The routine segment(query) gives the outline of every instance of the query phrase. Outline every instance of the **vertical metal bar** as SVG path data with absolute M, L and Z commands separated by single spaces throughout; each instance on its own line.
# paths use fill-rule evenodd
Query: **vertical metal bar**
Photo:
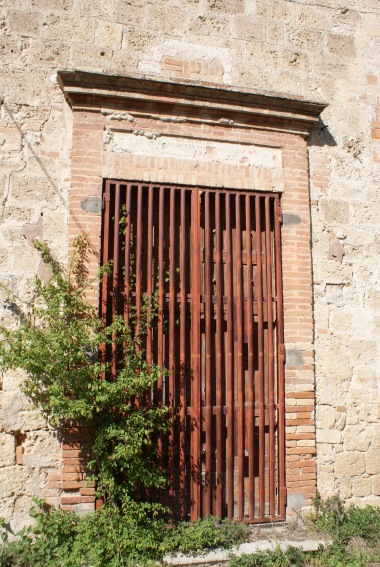
M 216 192 L 215 199 L 216 248 L 215 253 L 215 276 L 216 306 L 216 515 L 221 518 L 223 517 L 223 445 L 225 441 L 224 437 L 223 418 L 223 393 L 222 384 L 223 362 L 222 358 L 223 352 L 223 325 L 224 321 L 223 310 L 223 276 L 222 253 L 223 240 L 221 222 L 220 192 Z
M 212 410 L 211 371 L 211 295 L 211 267 L 210 240 L 211 236 L 210 227 L 210 192 L 206 190 L 205 197 L 205 234 L 204 283 L 205 307 L 205 347 L 206 351 L 205 370 L 205 422 L 206 453 L 205 462 L 204 507 L 204 516 L 212 514 L 212 472 L 211 468 L 212 446 Z M 221 448 L 217 447 L 217 451 Z
M 258 312 L 258 359 L 259 381 L 258 387 L 259 409 L 259 515 L 263 518 L 265 511 L 265 417 L 264 394 L 264 337 L 263 314 L 263 292 L 262 269 L 261 215 L 261 198 L 256 196 L 256 232 L 257 254 L 257 290 Z
M 279 196 L 275 195 L 275 212 L 274 229 L 275 249 L 276 283 L 277 307 L 277 319 L 276 323 L 277 335 L 277 361 L 278 383 L 277 387 L 278 395 L 278 452 L 279 501 L 279 512 L 282 517 L 285 517 L 286 511 L 285 448 L 285 390 L 284 367 L 284 357 L 285 353 L 284 344 L 283 300 L 282 293 L 282 273 L 281 250 L 280 213 L 280 207 Z
M 175 193 L 176 189 L 172 187 L 170 190 L 170 211 L 169 215 L 170 221 L 169 237 L 170 241 L 169 254 L 169 357 L 168 396 L 168 404 L 171 409 L 172 415 L 174 418 L 174 412 L 175 400 L 174 395 L 175 373 L 175 300 L 175 276 L 176 272 L 175 259 L 175 224 L 176 220 L 175 199 Z M 169 433 L 168 440 L 169 445 L 168 450 L 168 461 L 169 483 L 168 485 L 169 505 L 172 512 L 173 508 L 174 484 L 174 424 L 172 423 Z
M 163 187 L 160 187 L 159 200 L 159 228 L 158 251 L 158 293 L 159 309 L 158 332 L 158 364 L 162 367 L 164 362 L 163 347 L 164 323 L 163 319 L 164 297 L 164 198 L 165 196 Z M 158 389 L 159 403 L 162 402 L 162 377 L 158 381 Z
M 120 223 L 120 183 L 115 183 L 115 200 L 114 223 L 114 232 L 113 255 L 112 291 L 113 292 L 112 301 L 112 318 L 116 317 L 118 313 L 119 289 L 118 275 L 119 271 L 119 257 Z M 111 350 L 111 375 L 112 379 L 116 379 L 117 371 L 117 344 L 116 340 L 117 338 L 114 334 Z
M 228 192 L 226 195 L 226 285 L 227 305 L 227 436 L 227 510 L 228 518 L 232 519 L 234 515 L 234 447 L 235 443 L 234 436 L 234 350 L 233 297 L 232 249 L 231 211 L 230 196 Z
M 235 200 L 235 207 L 236 229 L 235 236 L 236 258 L 236 314 L 237 336 L 237 358 L 236 362 L 237 370 L 237 382 L 238 422 L 238 437 L 237 441 L 238 445 L 238 519 L 244 519 L 244 454 L 245 450 L 244 405 L 245 401 L 244 390 L 243 355 L 243 344 L 244 340 L 243 327 L 243 291 L 242 270 L 243 266 L 242 261 L 242 233 L 241 224 L 240 195 L 236 195 Z
M 153 260 L 152 256 L 153 252 L 153 186 L 149 186 L 148 199 L 147 239 L 147 289 L 148 302 L 152 301 L 153 291 Z M 152 328 L 150 324 L 151 311 L 149 308 L 148 315 L 148 322 L 146 342 L 146 354 L 147 362 L 150 366 L 152 362 Z
M 136 288 L 136 332 L 139 333 L 140 331 L 139 326 L 141 314 L 142 290 L 141 291 L 142 275 L 142 215 L 142 193 L 143 189 L 142 185 L 138 185 L 137 206 L 137 211 L 136 230 L 137 234 L 136 239 Z
M 103 266 L 109 262 L 109 249 L 110 227 L 110 181 L 106 181 L 105 191 L 103 195 L 104 212 L 103 229 L 103 245 L 102 260 Z M 105 323 L 107 322 L 108 294 L 108 281 L 109 277 L 107 273 L 103 273 L 102 279 L 101 296 L 101 304 L 100 308 L 102 321 Z M 105 342 L 100 345 L 100 359 L 102 364 L 106 364 L 106 353 L 107 347 Z M 102 379 L 105 379 L 106 373 L 102 371 Z
M 125 251 L 124 274 L 124 320 L 127 326 L 129 322 L 129 314 L 131 286 L 131 233 L 131 196 L 132 190 L 130 185 L 127 185 L 127 190 L 125 198 L 125 238 L 124 243 Z
M 160 187 L 159 198 L 159 227 L 158 250 L 158 294 L 159 310 L 157 346 L 157 359 L 158 365 L 162 367 L 164 363 L 164 321 L 163 319 L 164 315 L 163 311 L 164 307 L 164 198 L 165 196 L 163 187 Z M 157 402 L 159 406 L 163 404 L 163 378 L 160 376 L 157 383 Z M 158 442 L 157 455 L 158 465 L 161 469 L 163 462 L 163 447 L 162 438 L 160 435 Z
M 265 237 L 266 259 L 267 304 L 268 335 L 267 350 L 268 376 L 268 393 L 269 415 L 269 515 L 273 518 L 275 514 L 275 425 L 274 402 L 274 348 L 273 325 L 273 303 L 272 280 L 273 276 L 272 257 L 272 251 L 270 197 L 266 195 L 265 200 Z
M 200 200 L 201 196 L 198 189 L 193 189 L 192 194 L 191 244 L 192 246 L 192 278 L 191 303 L 192 307 L 191 314 L 191 359 L 192 363 L 191 380 L 191 473 L 191 519 L 196 520 L 201 514 L 201 495 L 200 472 L 201 428 L 200 368 L 200 241 L 199 237 L 200 225 Z
M 186 465 L 186 450 L 185 446 L 186 440 L 185 432 L 186 422 L 186 336 L 187 332 L 186 323 L 186 258 L 187 251 L 186 244 L 186 192 L 183 188 L 181 191 L 181 225 L 180 248 L 180 279 L 181 283 L 180 296 L 180 517 L 182 521 L 185 516 Z
M 248 486 L 249 518 L 253 519 L 255 515 L 255 465 L 254 442 L 255 414 L 254 372 L 253 308 L 253 281 L 252 250 L 251 217 L 251 196 L 247 194 L 245 199 L 246 203 L 246 254 L 247 276 L 247 334 L 248 356 L 248 451 L 248 473 L 249 477 Z

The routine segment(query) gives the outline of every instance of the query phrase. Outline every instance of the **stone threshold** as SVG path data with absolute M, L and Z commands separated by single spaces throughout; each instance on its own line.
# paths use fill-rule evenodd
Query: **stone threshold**
M 297 539 L 279 539 L 275 538 L 248 542 L 232 548 L 228 550 L 217 549 L 212 551 L 195 556 L 191 556 L 179 553 L 177 554 L 169 554 L 164 557 L 164 563 L 168 565 L 185 567 L 190 566 L 227 565 L 231 555 L 240 556 L 265 551 L 274 550 L 278 547 L 285 552 L 288 547 L 295 547 L 306 552 L 312 552 L 317 551 L 320 545 L 324 546 L 330 544 L 331 540 L 315 539 L 306 539 L 301 540 Z

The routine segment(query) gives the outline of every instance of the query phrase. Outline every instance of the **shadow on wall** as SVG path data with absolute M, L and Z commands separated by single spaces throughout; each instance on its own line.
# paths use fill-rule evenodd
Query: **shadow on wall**
M 332 147 L 337 145 L 336 141 L 328 129 L 328 125 L 324 124 L 323 120 L 321 118 L 318 124 L 314 127 L 310 135 L 309 140 L 309 146 L 318 146 L 322 147 L 324 146 L 328 146 Z

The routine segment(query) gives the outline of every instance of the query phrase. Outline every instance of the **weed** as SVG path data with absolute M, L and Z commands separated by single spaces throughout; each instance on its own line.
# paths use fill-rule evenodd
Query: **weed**
M 162 548 L 165 552 L 172 551 L 180 551 L 184 553 L 198 553 L 205 549 L 210 549 L 220 547 L 228 549 L 247 540 L 249 536 L 249 527 L 245 524 L 237 524 L 229 520 L 220 521 L 218 518 L 208 517 L 204 520 L 193 523 L 185 522 L 181 523 L 176 527 L 169 530 L 162 544 Z

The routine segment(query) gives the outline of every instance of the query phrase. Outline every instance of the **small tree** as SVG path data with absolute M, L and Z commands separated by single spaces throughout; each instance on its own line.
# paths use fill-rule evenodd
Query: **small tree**
M 18 319 L 18 325 L 14 330 L 0 326 L 0 360 L 3 370 L 20 368 L 27 374 L 21 388 L 53 426 L 60 427 L 73 423 L 87 429 L 92 443 L 93 466 L 98 491 L 107 502 L 120 503 L 136 498 L 136 485 L 158 488 L 165 484 L 164 476 L 155 463 L 156 446 L 155 439 L 169 428 L 169 411 L 167 407 L 152 406 L 146 402 L 145 392 L 166 372 L 157 365 L 147 363 L 143 346 L 144 335 L 158 313 L 155 297 L 145 297 L 138 327 L 134 324 L 132 312 L 128 326 L 121 316 L 116 316 L 110 325 L 106 325 L 99 317 L 96 309 L 86 301 L 86 290 L 91 283 L 86 270 L 87 244 L 84 236 L 79 236 L 75 241 L 68 269 L 54 259 L 46 243 L 34 242 L 50 272 L 50 277 L 46 283 L 36 276 L 28 299 L 23 299 L 2 285 L 8 296 L 10 305 Z M 102 379 L 109 369 L 109 362 L 102 361 L 99 356 L 100 345 L 116 344 L 120 356 L 116 381 Z M 100 271 L 100 277 L 111 268 L 105 265 Z

